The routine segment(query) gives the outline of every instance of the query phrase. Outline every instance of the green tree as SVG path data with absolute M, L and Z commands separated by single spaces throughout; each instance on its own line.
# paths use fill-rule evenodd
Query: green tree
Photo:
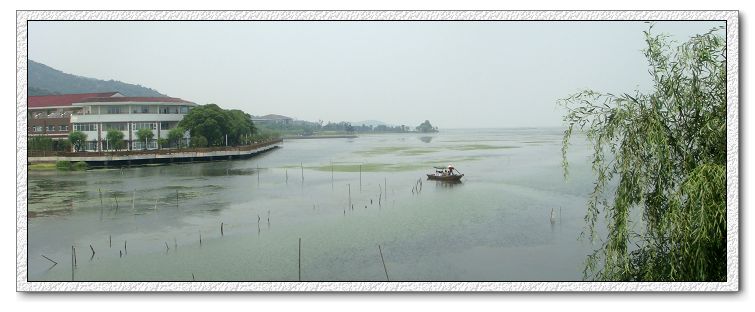
M 228 145 L 238 145 L 244 143 L 245 138 L 253 135 L 256 131 L 255 126 L 251 119 L 250 115 L 240 110 L 227 110 L 225 112 L 228 122 Z
M 200 148 L 209 146 L 208 145 L 208 140 L 203 136 L 199 135 L 197 136 L 192 136 L 190 140 L 190 143 L 191 147 L 198 147 Z
M 124 135 L 122 131 L 114 129 L 107 129 L 106 136 L 107 146 L 109 149 L 113 149 L 117 151 L 123 149 L 125 146 L 123 139 L 124 139 Z
M 225 135 L 229 133 L 229 128 L 230 124 L 226 112 L 215 104 L 208 104 L 195 107 L 186 114 L 178 125 L 190 131 L 190 136 L 203 136 L 207 141 L 209 145 L 215 146 L 224 145 Z
M 432 125 L 429 121 L 430 120 L 425 120 L 423 123 L 416 127 L 416 130 L 419 132 L 425 133 L 432 132 L 437 132 L 437 131 Z
M 71 146 L 70 140 L 66 139 L 62 139 L 54 142 L 54 149 L 57 151 L 70 152 L 72 144 Z
M 154 134 L 152 130 L 147 128 L 142 128 L 137 131 L 136 135 L 138 140 L 143 143 L 148 142 L 152 140 L 154 136 Z M 147 149 L 147 145 L 146 144 L 143 148 L 143 149 Z
M 644 50 L 654 87 L 651 92 L 617 95 L 584 90 L 561 101 L 567 110 L 564 120 L 568 126 L 564 134 L 562 147 L 564 175 L 568 174 L 567 150 L 574 128 L 585 133 L 592 146 L 592 169 L 597 177 L 587 205 L 585 234 L 592 240 L 599 238 L 601 242 L 597 250 L 586 258 L 585 278 L 626 281 L 726 281 L 726 239 L 726 41 L 720 34 L 721 27 L 693 37 L 679 46 L 672 47 L 667 36 L 651 34 L 652 27 L 644 33 L 647 46 Z M 607 232 L 606 237 L 595 237 L 599 214 L 604 215 Z
M 161 149 L 168 145 L 169 145 L 169 140 L 165 138 L 159 138 L 157 141 L 158 145 L 158 149 Z
M 68 138 L 71 143 L 73 146 L 76 152 L 78 152 L 82 150 L 87 139 L 87 135 L 84 133 L 80 131 L 74 131 L 70 133 L 69 132 Z
M 182 127 L 178 127 L 171 129 L 168 134 L 168 138 L 169 144 L 174 144 L 179 148 L 181 148 L 181 144 L 183 141 L 186 130 Z
M 53 143 L 51 138 L 43 136 L 31 136 L 28 140 L 28 149 L 31 151 L 51 151 L 53 147 Z

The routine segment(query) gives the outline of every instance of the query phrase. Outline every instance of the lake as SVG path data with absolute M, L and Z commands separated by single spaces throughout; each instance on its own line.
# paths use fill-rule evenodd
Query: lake
M 575 135 L 569 154 L 570 174 L 565 180 L 561 166 L 561 129 L 551 128 L 443 130 L 434 134 L 378 134 L 349 139 L 286 140 L 278 149 L 252 159 L 116 169 L 100 169 L 81 172 L 35 171 L 28 174 L 28 281 L 298 281 L 471 281 L 581 281 L 585 257 L 594 247 L 579 238 L 584 226 L 587 198 L 593 182 L 589 158 L 590 149 L 583 138 Z M 426 180 L 425 174 L 451 163 L 465 175 L 459 185 Z M 76 252 L 75 267 L 72 273 L 72 245 Z M 43 255 L 59 263 L 53 266 Z

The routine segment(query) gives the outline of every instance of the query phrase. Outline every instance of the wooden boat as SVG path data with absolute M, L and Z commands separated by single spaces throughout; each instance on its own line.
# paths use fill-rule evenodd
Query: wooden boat
M 453 165 L 449 165 L 446 167 L 434 167 L 435 173 L 431 174 L 427 174 L 428 180 L 432 180 L 452 182 L 456 182 L 460 181 L 464 174 L 460 173 Z

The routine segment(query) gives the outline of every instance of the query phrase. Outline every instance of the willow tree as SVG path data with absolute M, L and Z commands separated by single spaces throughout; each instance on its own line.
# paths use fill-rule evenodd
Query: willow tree
M 723 28 L 717 28 L 675 46 L 667 35 L 651 33 L 652 27 L 644 33 L 647 46 L 644 50 L 653 84 L 651 91 L 617 95 L 584 90 L 559 101 L 567 110 L 564 120 L 567 126 L 562 143 L 564 176 L 568 176 L 567 149 L 574 130 L 585 134 L 592 147 L 592 168 L 596 180 L 587 204 L 585 237 L 590 239 L 598 248 L 586 258 L 585 279 L 632 281 L 726 281 L 726 275 L 726 58 L 725 41 L 721 34 Z M 597 234 L 603 226 L 606 234 Z M 602 213 L 605 223 L 597 220 Z

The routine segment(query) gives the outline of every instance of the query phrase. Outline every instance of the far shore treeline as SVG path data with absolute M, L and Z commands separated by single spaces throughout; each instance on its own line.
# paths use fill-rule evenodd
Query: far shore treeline
M 298 120 L 288 123 L 254 123 L 250 114 L 238 109 L 223 109 L 216 104 L 212 103 L 192 108 L 180 122 L 176 128 L 170 129 L 166 138 L 158 138 L 157 145 L 159 149 L 170 148 L 196 148 L 220 146 L 237 146 L 278 139 L 284 136 L 313 136 L 324 135 L 386 133 L 407 133 L 411 132 L 428 133 L 438 132 L 438 127 L 432 125 L 428 119 L 414 128 L 404 125 L 353 125 L 349 122 L 314 122 Z M 55 140 L 48 137 L 29 135 L 28 140 L 28 150 L 34 152 L 58 152 L 81 151 L 88 138 L 85 133 L 78 131 L 70 132 L 67 139 Z M 104 140 L 117 151 L 125 148 L 124 135 L 122 131 L 113 129 L 105 129 Z M 150 141 L 155 137 L 151 130 L 143 129 L 134 134 L 139 141 Z M 183 139 L 188 132 L 190 138 L 187 146 Z

